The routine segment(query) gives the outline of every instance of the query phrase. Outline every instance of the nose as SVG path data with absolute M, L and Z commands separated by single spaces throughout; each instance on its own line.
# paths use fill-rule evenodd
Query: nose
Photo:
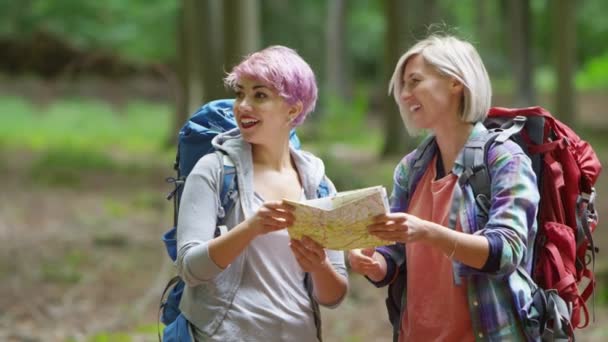
M 237 99 L 235 102 L 235 109 L 242 113 L 251 111 L 251 106 L 250 102 L 245 95 L 241 99 Z
M 403 85 L 400 94 L 400 99 L 405 102 L 409 100 L 411 97 L 411 92 L 406 85 Z

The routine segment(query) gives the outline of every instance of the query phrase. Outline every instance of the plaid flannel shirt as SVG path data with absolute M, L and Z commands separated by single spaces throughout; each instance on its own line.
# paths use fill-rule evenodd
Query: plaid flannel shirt
M 522 340 L 538 340 L 538 328 L 532 320 L 526 319 L 527 316 L 534 316 L 529 306 L 531 299 L 531 286 L 525 272 L 529 274 L 532 265 L 533 249 L 536 232 L 536 218 L 540 197 L 536 183 L 536 178 L 529 158 L 515 142 L 508 141 L 492 147 L 488 153 L 488 160 L 491 183 L 491 205 L 486 223 L 478 221 L 478 210 L 472 188 L 467 183 L 461 188 L 460 213 L 458 218 L 465 233 L 487 236 L 491 244 L 489 260 L 493 260 L 497 266 L 494 270 L 476 269 L 465 265 L 457 261 L 453 262 L 454 272 L 459 278 L 467 282 L 469 308 L 475 336 L 478 341 L 499 340 L 517 341 Z M 397 165 L 394 175 L 394 185 L 391 201 L 391 212 L 407 212 L 410 197 L 415 189 L 407 189 L 414 153 L 410 153 Z M 399 266 L 395 265 L 385 247 L 381 247 L 377 250 L 387 258 L 388 270 L 386 277 L 375 285 L 383 286 L 406 274 L 398 274 Z M 464 170 L 462 152 L 458 157 L 452 170 L 456 176 L 460 176 Z M 486 129 L 481 123 L 477 123 L 468 139 L 473 139 L 485 133 Z M 402 308 L 406 306 L 404 297 Z

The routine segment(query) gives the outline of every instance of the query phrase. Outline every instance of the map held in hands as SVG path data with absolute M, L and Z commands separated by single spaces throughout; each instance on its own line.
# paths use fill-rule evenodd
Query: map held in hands
M 379 239 L 369 234 L 367 228 L 374 216 L 390 212 L 385 188 L 381 186 L 377 186 L 355 190 L 342 192 L 333 196 L 299 202 L 287 200 L 283 201 L 294 206 L 295 222 L 287 231 L 292 239 L 301 239 L 304 234 L 329 249 L 338 250 L 346 250 L 380 246 L 393 243 L 392 242 Z

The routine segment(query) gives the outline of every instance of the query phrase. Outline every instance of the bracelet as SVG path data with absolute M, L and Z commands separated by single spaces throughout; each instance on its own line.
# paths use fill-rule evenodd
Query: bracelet
M 453 249 L 449 256 L 447 257 L 450 259 L 452 259 L 455 253 L 458 243 L 458 235 L 457 235 L 454 240 L 454 244 Z

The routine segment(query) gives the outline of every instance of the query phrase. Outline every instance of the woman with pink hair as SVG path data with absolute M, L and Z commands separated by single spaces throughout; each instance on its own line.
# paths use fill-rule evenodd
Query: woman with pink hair
M 272 46 L 248 56 L 228 74 L 224 83 L 235 91 L 234 113 L 238 128 L 219 135 L 213 139 L 213 146 L 224 154 L 235 167 L 239 198 L 223 219 L 228 231 L 215 237 L 221 180 L 222 162 L 215 153 L 208 154 L 199 160 L 186 181 L 179 213 L 177 267 L 186 284 L 180 307 L 189 324 L 192 339 L 203 341 L 321 341 L 320 321 L 318 305 L 336 307 L 346 295 L 348 284 L 343 253 L 325 249 L 311 239 L 291 240 L 285 228 L 294 223 L 293 209 L 281 199 L 301 200 L 319 197 L 319 187 L 326 187 L 325 195 L 335 193 L 335 187 L 325 175 L 323 162 L 318 158 L 289 145 L 290 131 L 302 123 L 315 106 L 317 95 L 315 76 L 308 64 L 293 50 L 282 46 Z

